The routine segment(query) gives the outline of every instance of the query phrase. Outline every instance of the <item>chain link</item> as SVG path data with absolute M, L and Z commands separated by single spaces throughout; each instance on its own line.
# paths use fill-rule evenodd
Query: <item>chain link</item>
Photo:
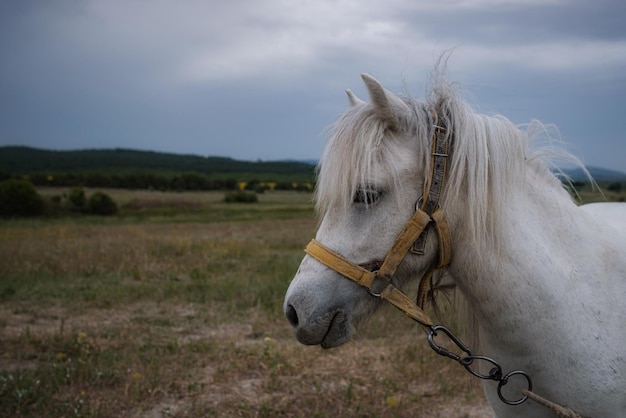
M 468 347 L 451 331 L 443 325 L 433 325 L 428 328 L 428 342 L 431 348 L 438 354 L 456 361 L 464 367 L 469 373 L 478 378 L 486 380 L 492 380 L 498 382 L 497 391 L 498 396 L 503 403 L 510 405 L 518 405 L 524 403 L 529 397 L 525 395 L 516 400 L 508 400 L 502 393 L 502 388 L 508 383 L 510 378 L 519 375 L 523 376 L 527 382 L 527 390 L 532 392 L 532 381 L 528 373 L 522 370 L 514 370 L 504 375 L 501 366 L 494 360 L 486 356 L 478 355 L 474 355 L 469 347 Z M 450 339 L 464 355 L 460 355 L 453 352 L 440 345 L 436 344 L 434 340 L 439 330 Z M 471 367 L 475 361 L 481 361 L 489 363 L 493 366 L 487 374 L 480 373 L 477 369 Z

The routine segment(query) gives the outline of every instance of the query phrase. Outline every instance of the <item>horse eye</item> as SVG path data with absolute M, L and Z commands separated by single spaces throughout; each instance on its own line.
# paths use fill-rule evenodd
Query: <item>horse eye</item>
M 354 203 L 361 204 L 371 205 L 378 201 L 381 195 L 380 191 L 369 189 L 359 189 L 356 193 L 353 200 Z

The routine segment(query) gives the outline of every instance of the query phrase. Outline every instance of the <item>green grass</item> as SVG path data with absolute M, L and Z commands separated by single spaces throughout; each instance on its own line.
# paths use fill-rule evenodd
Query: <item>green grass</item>
M 160 221 L 156 224 L 85 225 L 80 223 L 65 224 L 57 220 L 49 226 L 37 221 L 19 222 L 4 230 L 0 260 L 1 267 L 0 298 L 6 301 L 22 301 L 35 300 L 42 303 L 61 303 L 67 308 L 87 304 L 100 307 L 109 307 L 146 300 L 155 300 L 159 302 L 186 303 L 226 302 L 235 306 L 260 306 L 277 308 L 288 283 L 302 256 L 303 239 L 294 235 L 293 228 L 302 227 L 302 220 L 282 220 L 271 223 L 266 220 L 233 224 L 215 223 L 200 224 L 193 222 L 164 225 Z M 303 225 L 310 230 L 312 223 L 310 219 Z M 266 238 L 271 229 L 272 241 Z
M 153 223 L 183 223 L 198 222 L 202 223 L 215 222 L 275 220 L 313 217 L 312 194 L 307 192 L 281 191 L 268 191 L 258 194 L 258 203 L 226 203 L 223 198 L 230 192 L 186 192 L 132 191 L 120 189 L 105 189 L 104 191 L 115 200 L 120 208 L 120 213 L 113 217 L 107 217 L 67 214 L 72 218 L 71 222 L 94 224 L 104 223 L 108 224 L 148 222 Z M 42 188 L 38 191 L 48 200 L 55 196 L 59 196 L 69 192 L 66 188 Z M 88 196 L 101 189 L 86 189 L 85 191 Z M 40 220 L 28 221 L 21 222 L 40 224 Z M 62 223 L 69 216 L 61 216 Z
M 103 417 L 120 416 L 155 417 L 260 416 L 419 416 L 439 411 L 439 416 L 479 416 L 485 403 L 481 393 L 467 384 L 466 373 L 430 351 L 417 326 L 390 307 L 382 309 L 357 335 L 354 342 L 329 351 L 298 345 L 282 313 L 283 296 L 304 254 L 302 249 L 314 234 L 317 224 L 308 194 L 293 192 L 265 192 L 254 205 L 222 204 L 223 193 L 173 193 L 110 191 L 123 210 L 115 217 L 76 216 L 0 221 L 0 417 Z M 479 408 L 479 415 L 462 414 L 446 408 L 456 402 Z M 124 206 L 135 201 L 135 208 Z

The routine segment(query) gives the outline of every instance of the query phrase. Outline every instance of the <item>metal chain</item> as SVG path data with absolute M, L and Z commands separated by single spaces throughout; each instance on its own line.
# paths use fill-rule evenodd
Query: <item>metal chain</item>
M 532 381 L 528 373 L 522 370 L 515 370 L 503 375 L 502 367 L 494 360 L 488 357 L 481 355 L 474 355 L 470 349 L 451 331 L 443 325 L 433 325 L 428 328 L 428 342 L 431 348 L 438 354 L 456 361 L 464 367 L 469 373 L 478 378 L 486 380 L 493 380 L 498 382 L 497 393 L 501 401 L 509 405 L 518 405 L 524 403 L 528 398 L 527 394 L 516 400 L 508 400 L 502 393 L 502 387 L 506 385 L 511 377 L 521 375 L 527 380 L 527 391 L 532 393 Z M 465 355 L 461 356 L 435 343 L 434 338 L 438 335 L 436 331 L 440 331 L 448 337 Z M 490 370 L 488 374 L 483 374 L 471 367 L 475 361 L 483 361 L 489 363 L 493 366 Z

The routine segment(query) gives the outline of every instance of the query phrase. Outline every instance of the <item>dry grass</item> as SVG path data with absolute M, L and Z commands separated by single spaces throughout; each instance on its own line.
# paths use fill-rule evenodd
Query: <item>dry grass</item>
M 351 343 L 329 351 L 297 344 L 281 311 L 283 295 L 316 226 L 311 210 L 302 210 L 310 197 L 294 194 L 267 194 L 255 208 L 222 206 L 217 195 L 184 196 L 185 201 L 202 202 L 199 208 L 208 212 L 200 223 L 196 214 L 164 220 L 161 215 L 142 218 L 140 222 L 129 222 L 129 215 L 106 221 L 80 219 L 1 221 L 0 230 L 0 416 L 39 417 L 168 417 L 247 416 L 480 417 L 489 415 L 482 393 L 471 382 L 461 367 L 434 354 L 427 346 L 422 332 L 404 316 L 388 307 L 377 314 Z M 181 199 L 181 194 L 147 197 L 139 193 L 126 195 L 126 201 Z M 233 221 L 224 221 L 225 210 L 240 212 Z M 212 209 L 220 213 L 221 223 L 210 217 Z

